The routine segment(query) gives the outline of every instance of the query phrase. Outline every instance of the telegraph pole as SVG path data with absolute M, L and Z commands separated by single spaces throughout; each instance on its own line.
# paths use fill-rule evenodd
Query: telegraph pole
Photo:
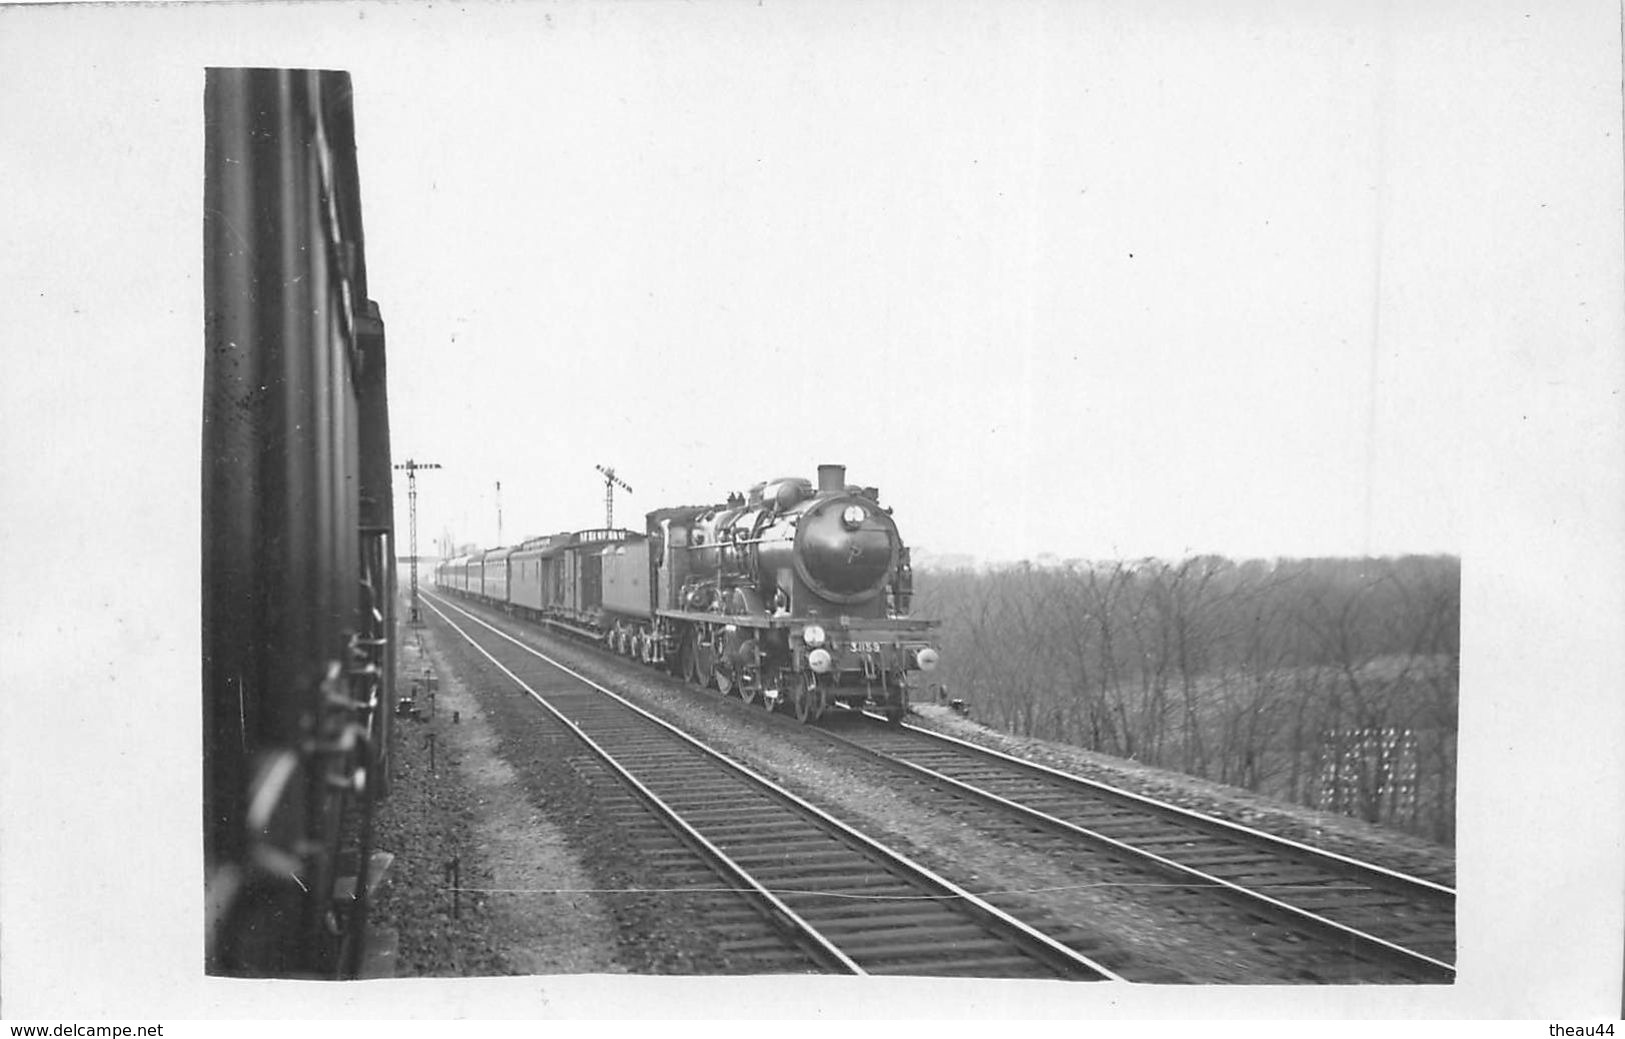
M 497 540 L 496 544 L 499 546 L 503 545 L 502 534 L 502 525 L 501 486 L 500 480 L 495 482 L 497 526 Z
M 606 528 L 613 528 L 613 492 L 617 485 L 629 493 L 633 493 L 633 489 L 618 477 L 614 468 L 601 465 L 595 465 L 596 470 L 605 476 Z
M 410 581 L 411 593 L 409 609 L 409 623 L 415 625 L 421 623 L 419 603 L 418 580 L 417 515 L 416 505 L 417 501 L 416 478 L 417 471 L 442 468 L 439 464 L 418 462 L 409 458 L 403 463 L 394 465 L 394 469 L 407 471 L 408 477 L 409 520 L 410 540 Z

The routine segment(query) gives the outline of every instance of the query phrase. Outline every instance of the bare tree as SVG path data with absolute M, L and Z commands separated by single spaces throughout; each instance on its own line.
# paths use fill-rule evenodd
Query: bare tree
M 978 718 L 1015 733 L 1058 739 L 1312 804 L 1327 801 L 1370 820 L 1397 824 L 1447 840 L 1452 837 L 1459 663 L 1459 561 L 1449 557 L 1360 560 L 1230 561 L 1212 556 L 1171 563 L 1153 560 L 1010 566 L 986 571 L 923 571 L 917 575 L 918 611 L 943 620 L 944 666 L 938 678 L 975 703 Z

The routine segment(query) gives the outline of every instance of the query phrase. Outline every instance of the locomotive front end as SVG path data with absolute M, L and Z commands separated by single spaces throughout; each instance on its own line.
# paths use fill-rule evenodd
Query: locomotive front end
M 883 673 L 931 672 L 937 667 L 938 655 L 927 622 L 892 617 L 883 623 L 864 622 L 854 618 L 839 617 L 827 625 L 809 624 L 791 630 L 791 641 L 806 669 L 816 674 L 864 673 L 872 679 Z
M 846 493 L 816 500 L 801 517 L 795 532 L 794 568 L 798 577 L 821 598 L 835 604 L 852 604 L 870 601 L 880 594 L 899 563 L 901 541 L 893 520 L 868 500 Z
M 906 714 L 911 677 L 934 668 L 937 658 L 932 622 L 907 617 L 913 582 L 908 553 L 889 509 L 881 508 L 877 489 L 846 485 L 843 465 L 820 465 L 817 484 L 796 477 L 765 481 L 717 506 L 668 510 L 650 515 L 650 535 L 663 547 L 655 560 L 665 643 L 679 671 L 699 685 L 712 685 L 773 706 L 788 703 L 803 721 L 814 721 L 832 707 L 882 710 L 895 721 Z

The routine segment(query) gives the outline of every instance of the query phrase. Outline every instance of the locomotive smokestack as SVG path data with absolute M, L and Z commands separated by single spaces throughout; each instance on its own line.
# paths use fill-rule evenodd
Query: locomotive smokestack
M 818 488 L 819 492 L 842 491 L 845 486 L 845 465 L 831 464 L 823 464 L 818 466 Z

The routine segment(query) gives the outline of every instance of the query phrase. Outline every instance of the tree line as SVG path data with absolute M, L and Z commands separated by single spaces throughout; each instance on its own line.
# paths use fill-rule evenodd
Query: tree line
M 919 570 L 913 614 L 941 620 L 942 666 L 933 678 L 948 696 L 965 700 L 976 719 L 1013 734 L 1061 741 L 1453 842 L 1459 670 L 1460 559 L 1445 556 L 1242 561 L 1206 555 L 1177 562 L 1150 560 Z

